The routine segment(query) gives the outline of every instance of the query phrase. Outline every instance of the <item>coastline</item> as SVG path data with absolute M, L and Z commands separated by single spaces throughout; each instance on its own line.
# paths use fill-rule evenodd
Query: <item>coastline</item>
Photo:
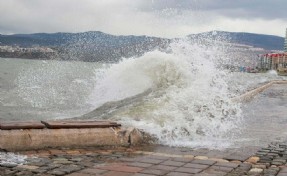
M 196 149 L 190 148 L 161 146 L 152 144 L 131 146 L 107 146 L 73 147 L 69 146 L 59 147 L 49 147 L 41 149 L 29 150 L 19 152 L 15 157 L 25 158 L 23 162 L 19 159 L 18 163 L 6 163 L 4 162 L 0 163 L 0 175 L 47 175 L 51 176 L 58 175 L 80 176 L 97 175 L 101 175 L 105 176 L 110 175 L 137 176 L 150 175 L 166 175 L 170 176 L 177 175 L 216 175 L 220 176 L 229 175 L 237 176 L 248 175 L 256 175 L 260 176 L 269 175 L 286 175 L 287 171 L 285 153 L 287 149 L 286 137 L 275 142 L 268 139 L 269 143 L 267 146 L 256 146 L 251 143 L 247 146 L 239 148 L 228 148 L 220 150 L 201 148 Z M 272 90 L 266 86 L 267 90 L 276 91 L 281 94 L 274 93 L 269 95 L 268 91 L 260 98 L 277 100 L 281 100 L 280 95 L 287 96 L 280 91 L 286 88 L 285 84 L 274 83 Z M 255 134 L 260 131 L 256 131 Z

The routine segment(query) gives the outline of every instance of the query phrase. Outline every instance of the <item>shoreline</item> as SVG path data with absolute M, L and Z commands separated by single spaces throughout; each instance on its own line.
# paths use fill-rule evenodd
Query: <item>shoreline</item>
M 17 121 L 8 121 L 0 123 L 0 136 L 1 134 L 0 143 L 0 149 L 16 151 L 20 149 L 24 150 L 39 149 L 44 149 L 47 147 L 67 147 L 71 146 L 78 147 L 99 146 L 108 145 L 120 146 L 133 145 L 143 142 L 143 136 L 148 136 L 137 129 L 130 127 L 121 128 L 121 124 L 115 122 L 107 121 L 84 120 L 79 118 L 75 119 L 70 118 L 65 120 L 31 121 L 21 122 Z M 266 89 L 270 88 L 272 85 L 287 84 L 287 81 L 271 81 L 263 85 L 232 99 L 232 101 L 241 102 L 251 100 L 252 98 Z M 105 134 L 108 139 L 100 138 L 95 134 Z M 80 141 L 81 141 L 94 141 L 82 145 Z M 110 139 L 113 142 L 109 142 Z
M 207 176 L 211 175 L 226 176 L 233 176 L 254 175 L 263 176 L 267 175 L 274 176 L 282 176 L 287 175 L 286 155 L 287 151 L 287 146 L 286 137 L 279 142 L 271 142 L 266 146 L 254 146 L 250 145 L 246 147 L 236 148 L 227 148 L 223 150 L 215 150 L 204 148 L 196 148 L 172 147 L 150 144 L 143 145 L 115 146 L 74 147 L 50 147 L 42 149 L 30 150 L 18 152 L 17 154 L 27 157 L 23 163 L 0 163 L 0 175 L 41 175 L 52 176 L 57 175 L 80 176 L 100 175 L 105 176 L 111 175 L 136 176 L 143 176 L 162 175 L 171 176 L 188 175 Z M 263 98 L 273 98 L 275 97 L 280 98 L 280 90 L 285 86 L 276 86 L 277 83 L 282 83 L 282 81 L 278 82 L 274 81 L 255 89 L 244 95 L 251 99 L 266 89 L 268 89 L 273 85 L 272 90 L 279 91 L 278 94 L 273 94 L 269 97 L 268 91 L 264 93 Z M 287 81 L 283 81 L 285 85 Z M 239 100 L 247 100 L 244 98 Z

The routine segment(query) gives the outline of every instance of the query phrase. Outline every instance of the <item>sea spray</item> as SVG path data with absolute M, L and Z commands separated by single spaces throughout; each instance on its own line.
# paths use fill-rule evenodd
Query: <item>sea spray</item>
M 15 165 L 15 166 L 17 165 L 21 165 L 25 163 L 27 158 L 28 157 L 24 155 L 20 155 L 9 152 L 8 153 L 4 152 L 0 152 L 0 163 L 1 167 L 3 164 L 4 166 L 7 165 L 12 165 L 10 166 Z
M 235 130 L 240 122 L 241 112 L 239 104 L 230 101 L 232 94 L 229 90 L 226 80 L 227 76 L 227 72 L 219 68 L 217 63 L 222 63 L 222 51 L 213 46 L 195 44 L 185 41 L 178 41 L 171 44 L 169 51 L 165 52 L 157 51 L 150 52 L 140 57 L 136 58 L 123 59 L 120 63 L 114 64 L 105 70 L 101 70 L 100 78 L 96 78 L 97 83 L 91 97 L 90 103 L 96 107 L 95 113 L 99 109 L 104 106 L 108 107 L 106 111 L 100 113 L 107 114 L 103 117 L 113 120 L 119 121 L 125 125 L 133 126 L 143 130 L 156 137 L 159 143 L 174 146 L 190 146 L 194 147 L 199 146 L 220 148 L 225 147 L 233 142 L 230 142 Z M 136 98 L 138 94 L 148 92 L 140 98 Z M 89 116 L 93 119 L 93 113 Z
M 278 74 L 276 70 L 270 70 L 266 73 L 277 76 Z
M 14 80 L 15 88 L 11 90 L 10 102 L 9 103 L 16 107 L 22 107 L 31 110 L 30 115 L 22 115 L 25 116 L 34 116 L 39 119 L 43 118 L 43 113 L 45 118 L 65 118 L 82 114 L 90 110 L 89 104 L 86 103 L 87 98 L 93 89 L 95 83 L 93 79 L 94 69 L 98 69 L 102 67 L 102 64 L 96 63 L 90 63 L 71 61 L 70 62 L 51 60 L 47 61 L 29 60 L 20 60 L 17 62 L 19 65 L 19 72 L 16 79 Z

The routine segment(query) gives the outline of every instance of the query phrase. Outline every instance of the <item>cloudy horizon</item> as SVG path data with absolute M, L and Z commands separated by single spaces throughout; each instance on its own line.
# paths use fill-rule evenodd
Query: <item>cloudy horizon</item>
M 31 33 L 35 33 L 44 32 L 48 33 L 61 32 L 73 32 L 100 31 L 111 34 L 118 35 L 143 35 L 172 38 L 175 37 L 182 37 L 191 34 L 215 30 L 235 32 L 245 32 L 280 36 L 284 38 L 287 25 L 287 12 L 285 8 L 287 5 L 287 0 L 237 0 L 233 1 L 223 0 L 122 0 L 107 0 L 103 1 L 87 0 L 52 0 L 48 1 L 38 0 L 0 0 L 0 34 Z

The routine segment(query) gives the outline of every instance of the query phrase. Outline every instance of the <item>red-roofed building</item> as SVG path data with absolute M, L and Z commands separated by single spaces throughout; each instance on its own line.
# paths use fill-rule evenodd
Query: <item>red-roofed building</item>
M 287 52 L 283 53 L 269 53 L 261 55 L 260 56 L 260 65 L 261 69 L 272 70 L 276 70 L 281 73 L 282 72 L 286 72 L 287 74 Z

